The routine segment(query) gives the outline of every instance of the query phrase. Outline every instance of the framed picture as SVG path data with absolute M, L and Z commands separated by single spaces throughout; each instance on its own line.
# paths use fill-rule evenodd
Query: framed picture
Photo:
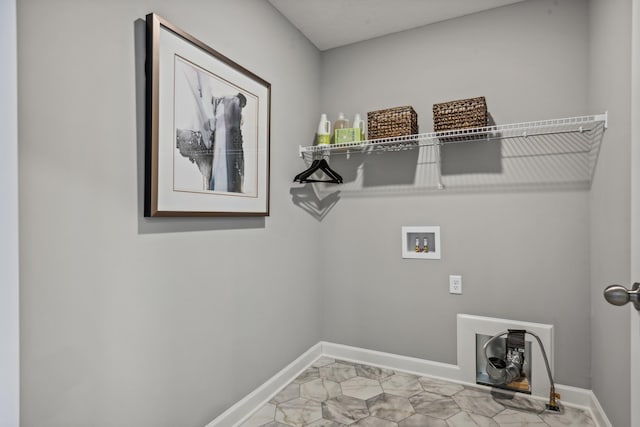
M 192 36 L 155 14 L 148 14 L 147 19 L 147 77 L 145 187 L 145 216 L 267 216 L 269 212 L 270 91 L 269 83 Z

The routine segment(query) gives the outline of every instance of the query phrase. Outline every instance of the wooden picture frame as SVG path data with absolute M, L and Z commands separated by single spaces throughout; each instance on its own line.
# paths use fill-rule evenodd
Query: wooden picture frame
M 155 14 L 148 14 L 147 19 L 145 197 L 145 216 L 268 216 L 269 211 L 270 95 L 271 87 L 269 83 L 184 31 Z

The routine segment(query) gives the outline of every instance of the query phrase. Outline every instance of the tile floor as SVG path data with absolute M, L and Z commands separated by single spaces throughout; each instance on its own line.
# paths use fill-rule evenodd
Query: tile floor
M 375 367 L 322 357 L 256 412 L 241 427 L 461 427 L 517 427 L 534 426 L 538 427 L 595 426 L 587 411 L 562 406 L 561 413 L 546 411 L 543 402 L 526 398 L 520 393 L 513 397 L 498 397 L 484 390 L 426 377 L 422 377 Z

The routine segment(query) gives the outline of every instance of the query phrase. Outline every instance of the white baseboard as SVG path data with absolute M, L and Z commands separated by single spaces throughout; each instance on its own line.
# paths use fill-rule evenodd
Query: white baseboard
M 321 342 L 313 346 L 303 354 L 256 389 L 213 420 L 205 427 L 223 427 L 236 426 L 247 420 L 254 412 L 265 404 L 278 392 L 297 377 L 316 360 L 322 355 L 321 348 Z
M 460 377 L 460 368 L 456 365 L 449 364 L 355 347 L 339 344 L 324 342 L 319 342 L 247 396 L 224 412 L 205 427 L 218 427 L 237 426 L 248 419 L 252 414 L 270 400 L 274 395 L 288 384 L 320 357 L 327 357 L 420 375 L 438 378 L 473 387 L 488 388 L 464 381 Z M 590 390 L 564 385 L 556 384 L 556 391 L 561 394 L 560 402 L 568 406 L 577 407 L 589 410 L 598 427 L 612 427 L 595 394 Z M 532 396 L 537 400 L 542 397 Z
M 591 400 L 589 406 L 591 411 L 592 417 L 596 422 L 599 427 L 613 427 L 602 407 L 599 401 L 593 391 L 589 391 L 591 396 Z
M 334 358 L 376 366 L 378 367 L 445 379 L 452 381 L 459 381 L 459 367 L 455 365 L 404 356 L 372 350 L 325 342 L 321 342 L 323 356 Z

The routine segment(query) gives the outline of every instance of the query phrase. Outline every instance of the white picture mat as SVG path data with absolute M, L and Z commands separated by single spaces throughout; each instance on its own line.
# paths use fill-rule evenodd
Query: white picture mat
M 262 85 L 160 25 L 158 61 L 159 67 L 159 91 L 158 108 L 159 112 L 158 139 L 158 184 L 157 207 L 158 211 L 226 212 L 242 212 L 255 213 L 266 212 L 268 202 L 268 88 Z M 253 176 L 258 177 L 255 197 L 246 197 L 239 193 L 197 192 L 174 191 L 173 175 L 174 155 L 176 148 L 174 109 L 175 57 L 178 53 L 181 57 L 238 86 L 244 88 L 249 92 L 258 96 L 259 101 L 254 115 L 257 119 L 255 140 L 258 148 L 252 155 L 257 165 Z

